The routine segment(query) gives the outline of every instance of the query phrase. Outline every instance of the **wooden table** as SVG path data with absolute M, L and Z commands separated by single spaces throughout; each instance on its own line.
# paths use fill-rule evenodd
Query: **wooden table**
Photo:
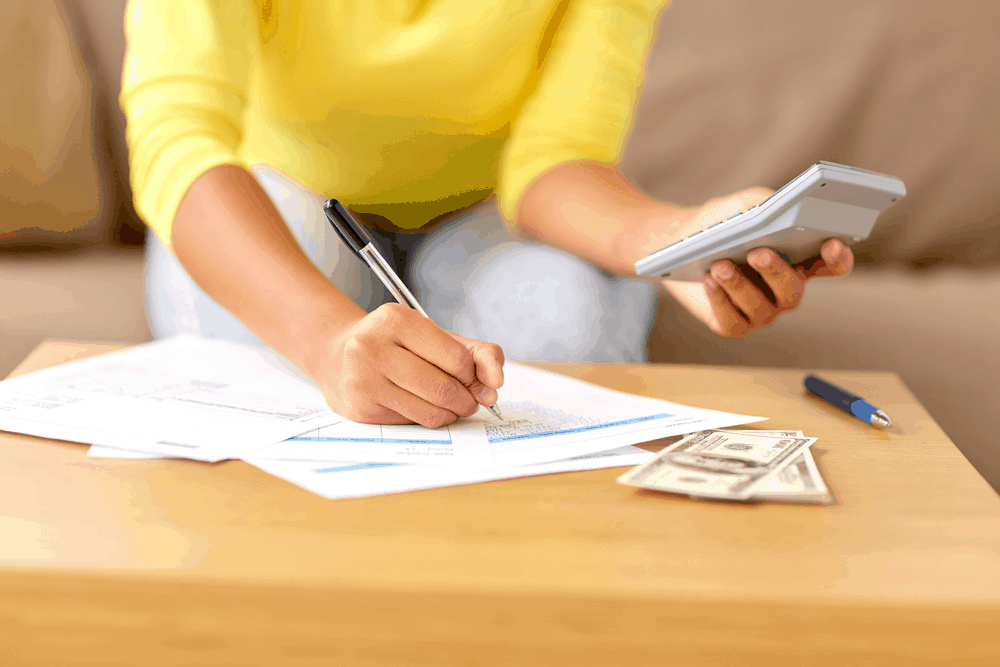
M 762 428 L 800 429 L 820 439 L 813 448 L 838 499 L 836 506 L 750 505 L 703 502 L 636 490 L 613 483 L 621 469 L 554 475 L 350 501 L 325 500 L 239 462 L 89 460 L 83 446 L 0 433 L 0 664 L 5 665 L 552 665 L 735 665 L 1000 664 L 1000 500 L 893 373 L 827 372 L 825 376 L 873 400 L 890 414 L 897 426 L 883 434 L 802 394 L 803 371 L 658 365 L 545 365 L 552 369 L 610 387 L 699 406 L 773 417 Z M 93 345 L 46 343 L 15 372 L 25 372 L 112 348 Z

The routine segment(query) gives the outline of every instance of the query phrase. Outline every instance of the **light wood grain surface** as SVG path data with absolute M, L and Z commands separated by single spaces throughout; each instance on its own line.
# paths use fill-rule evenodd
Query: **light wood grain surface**
M 813 448 L 838 501 L 833 507 L 707 503 L 615 485 L 620 469 L 553 475 L 357 500 L 327 501 L 239 462 L 211 464 L 174 460 L 136 461 L 89 459 L 83 446 L 0 433 L 0 665 L 577 665 L 938 664 L 1000 664 L 1000 501 L 893 373 L 831 372 L 823 375 L 885 408 L 896 424 L 889 432 L 878 432 L 803 394 L 804 371 L 681 366 L 543 364 L 548 368 L 605 386 L 703 407 L 770 416 L 758 428 L 800 429 L 820 439 Z M 111 346 L 46 342 L 15 372 L 20 373 L 109 350 Z

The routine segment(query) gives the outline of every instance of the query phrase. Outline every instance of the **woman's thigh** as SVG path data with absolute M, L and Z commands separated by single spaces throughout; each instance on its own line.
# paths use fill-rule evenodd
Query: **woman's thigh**
M 462 213 L 429 234 L 414 249 L 409 266 L 410 283 L 430 316 L 442 327 L 468 337 L 499 343 L 509 359 L 576 361 L 644 361 L 648 359 L 647 340 L 652 329 L 656 308 L 656 287 L 649 282 L 616 278 L 569 254 L 544 245 L 516 239 L 507 230 L 493 206 L 482 204 Z

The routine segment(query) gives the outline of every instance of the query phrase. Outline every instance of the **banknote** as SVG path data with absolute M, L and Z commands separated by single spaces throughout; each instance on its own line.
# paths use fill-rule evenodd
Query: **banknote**
M 788 465 L 780 470 L 753 498 L 758 500 L 823 504 L 830 502 L 833 498 L 812 455 L 811 448 L 805 450 Z M 751 430 L 730 430 L 726 431 L 765 435 L 794 436 L 803 437 L 803 431 Z
M 754 499 L 770 501 L 824 504 L 831 502 L 833 498 L 821 474 L 810 450 L 806 450 L 787 466 L 783 468 L 762 488 L 755 494 Z
M 770 435 L 790 437 L 804 437 L 803 431 L 799 430 L 794 431 L 790 430 L 778 430 L 756 429 L 716 429 L 723 432 L 732 433 L 743 433 L 753 435 Z
M 638 487 L 702 497 L 733 500 L 749 500 L 768 485 L 780 471 L 798 458 L 816 439 L 796 435 L 774 434 L 764 435 L 760 432 L 709 430 L 692 434 L 662 450 L 654 459 L 630 470 L 618 478 L 619 483 Z

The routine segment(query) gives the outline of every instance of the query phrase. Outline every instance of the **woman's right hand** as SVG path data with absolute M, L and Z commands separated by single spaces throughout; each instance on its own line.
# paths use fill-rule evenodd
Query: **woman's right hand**
M 416 311 L 399 304 L 392 303 L 383 305 L 332 337 L 322 350 L 317 350 L 311 374 L 322 390 L 330 407 L 350 420 L 367 423 L 402 424 L 417 423 L 430 428 L 439 427 L 475 413 L 480 405 L 491 406 L 497 401 L 497 390 L 503 383 L 504 355 L 499 345 L 465 338 L 446 331 Z
M 207 170 L 190 186 L 175 215 L 171 235 L 173 250 L 189 273 L 204 290 L 266 343 L 308 374 L 318 384 L 331 408 L 350 419 L 367 423 L 398 424 L 415 423 L 434 428 L 475 413 L 478 403 L 488 406 L 497 401 L 496 389 L 503 385 L 503 354 L 498 345 L 466 339 L 447 332 L 419 313 L 399 304 L 387 304 L 368 314 L 332 284 L 304 253 L 267 195 L 250 173 L 238 166 L 224 165 Z

